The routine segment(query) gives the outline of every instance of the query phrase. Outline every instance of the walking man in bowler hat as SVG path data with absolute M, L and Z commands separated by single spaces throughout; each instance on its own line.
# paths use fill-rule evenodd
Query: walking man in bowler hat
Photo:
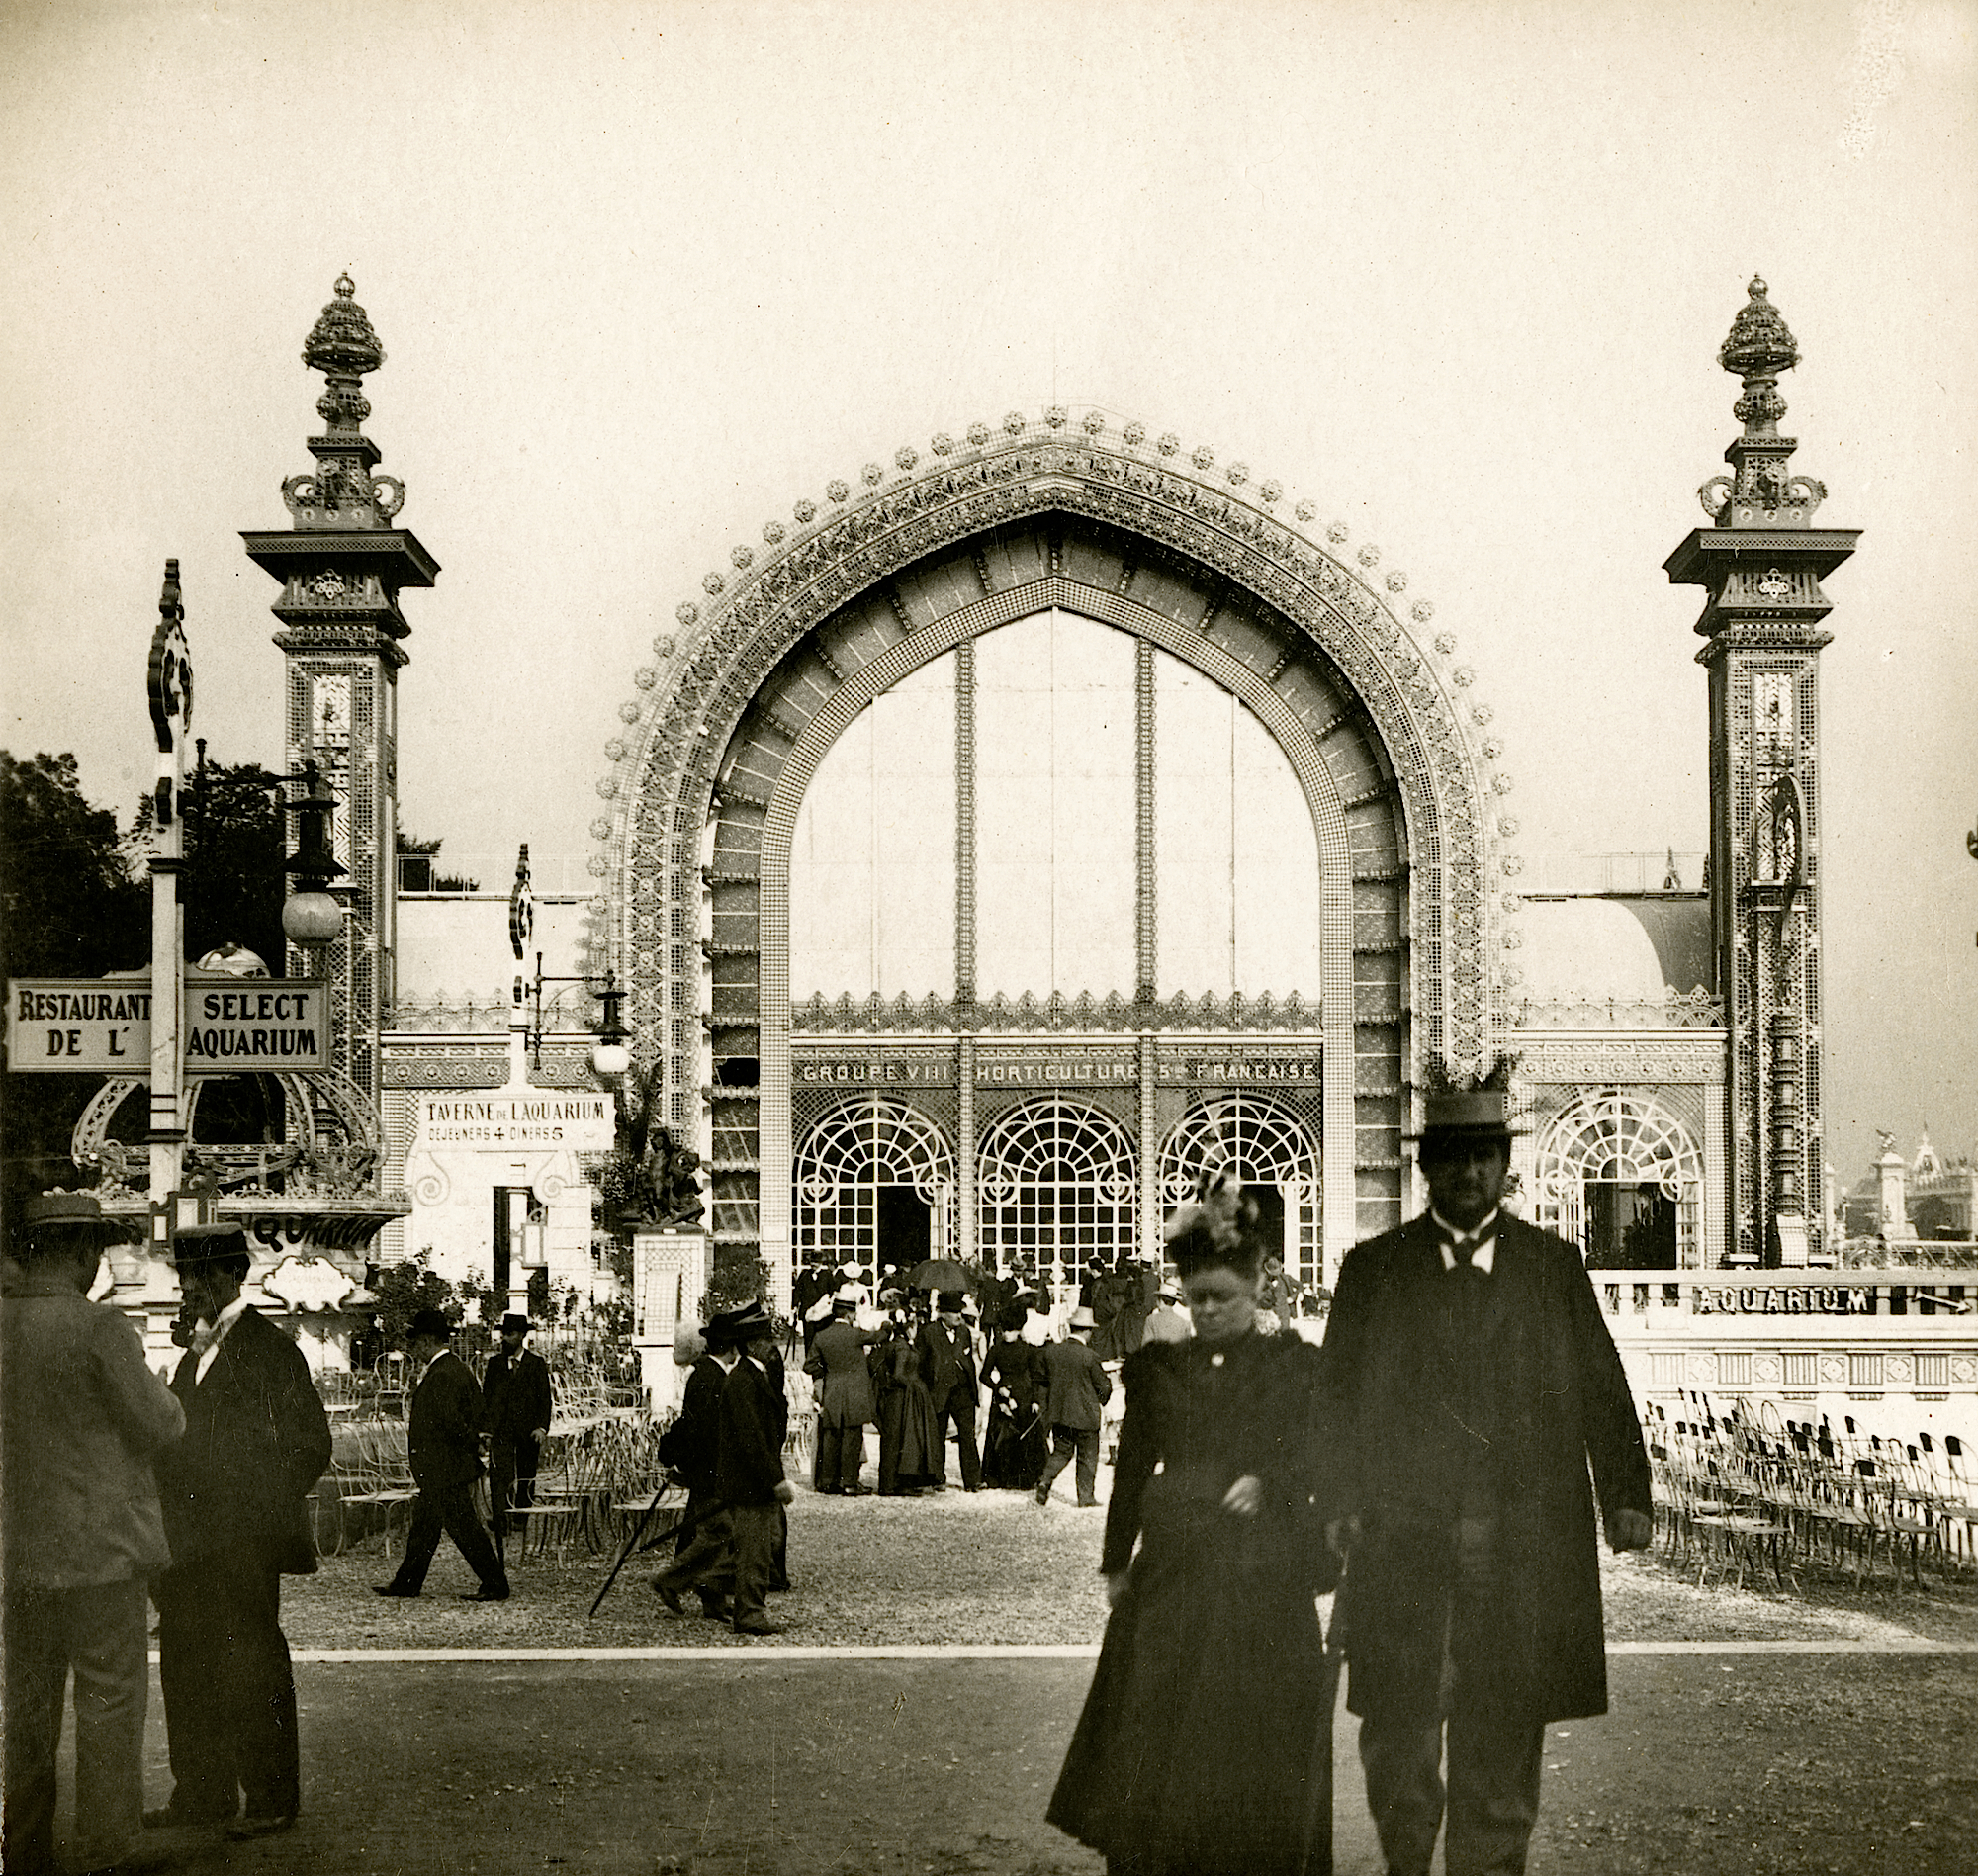
M 391 1583 L 373 1586 L 382 1597 L 417 1597 L 444 1530 L 479 1578 L 479 1588 L 462 1599 L 483 1602 L 506 1600 L 511 1592 L 503 1564 L 481 1522 L 471 1489 L 483 1471 L 479 1455 L 479 1433 L 483 1416 L 482 1392 L 466 1364 L 450 1351 L 451 1326 L 440 1311 L 429 1308 L 416 1311 L 407 1327 L 408 1356 L 420 1375 L 407 1405 L 407 1445 L 409 1466 L 417 1492 L 404 1558 Z
M 552 1380 L 544 1358 L 524 1346 L 532 1326 L 526 1314 L 508 1313 L 500 1321 L 500 1349 L 488 1361 L 483 1378 L 483 1430 L 489 1439 L 489 1475 L 493 1532 L 497 1553 L 503 1555 L 510 1511 L 526 1511 L 533 1503 L 541 1443 L 547 1436 L 553 1413 Z
M 1650 1472 L 1628 1384 L 1577 1248 L 1500 1210 L 1512 1133 L 1506 1117 L 1510 1063 L 1500 1059 L 1483 1084 L 1458 1087 L 1442 1076 L 1426 1095 L 1419 1160 L 1430 1194 L 1429 1211 L 1404 1227 L 1357 1246 L 1343 1261 L 1325 1340 L 1320 1385 L 1331 1423 L 1317 1459 L 1331 1544 L 1350 1553 L 1340 1605 L 1368 1797 L 1391 1876 L 1426 1876 L 1447 1810 L 1447 1876 L 1518 1876 L 1537 1813 L 1545 1724 L 1604 1712 L 1607 1704 L 1594 1494 L 1613 1550 L 1644 1549 L 1652 1539 Z

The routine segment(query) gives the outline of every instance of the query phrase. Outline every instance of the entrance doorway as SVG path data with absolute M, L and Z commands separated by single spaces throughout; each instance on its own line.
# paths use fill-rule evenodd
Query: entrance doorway
M 877 1261 L 881 1270 L 890 1263 L 904 1273 L 911 1272 L 916 1265 L 937 1254 L 933 1239 L 934 1207 L 912 1185 L 890 1184 L 877 1187 L 875 1209 Z
M 1667 1269 L 1677 1265 L 1677 1209 L 1675 1202 L 1664 1194 L 1658 1182 L 1589 1181 L 1584 1187 L 1585 1258 L 1589 1268 Z

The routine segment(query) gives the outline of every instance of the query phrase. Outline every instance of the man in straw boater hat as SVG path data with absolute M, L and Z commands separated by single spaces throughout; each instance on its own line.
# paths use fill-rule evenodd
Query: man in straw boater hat
M 252 1266 L 244 1231 L 236 1221 L 185 1227 L 176 1234 L 174 1258 L 193 1332 L 170 1384 L 186 1414 L 185 1438 L 162 1453 L 157 1466 L 171 1566 L 154 1583 L 174 1795 L 147 1823 L 226 1823 L 230 1835 L 255 1836 L 290 1828 L 300 1807 L 297 1706 L 288 1646 L 280 1625 L 281 1576 L 315 1571 L 316 1560 L 305 1499 L 331 1461 L 331 1438 L 323 1408 L 297 1343 L 244 1302 L 241 1290 Z M 234 1819 L 243 1791 L 246 1815 Z
M 815 1335 L 804 1371 L 822 1383 L 815 1488 L 825 1494 L 860 1495 L 864 1430 L 877 1419 L 866 1350 L 882 1338 L 880 1329 L 860 1329 L 855 1318 L 863 1296 L 857 1286 L 847 1283 L 832 1299 L 832 1320 Z
M 1340 1609 L 1369 1801 L 1391 1876 L 1426 1876 L 1446 1807 L 1441 1765 L 1447 1725 L 1447 1868 L 1451 1876 L 1523 1871 L 1537 1810 L 1545 1724 L 1607 1709 L 1594 1491 L 1612 1549 L 1644 1549 L 1653 1537 L 1650 1473 L 1630 1389 L 1577 1248 L 1500 1210 L 1512 1133 L 1507 1115 L 1511 1062 L 1500 1058 L 1481 1082 L 1459 1084 L 1431 1064 L 1418 1154 L 1431 1205 L 1413 1223 L 1355 1247 L 1343 1261 L 1326 1336 L 1320 1385 L 1330 1421 L 1318 1460 L 1330 1539 L 1350 1556 Z
M 1080 1304 L 1069 1318 L 1065 1339 L 1044 1345 L 1048 1379 L 1044 1418 L 1050 1430 L 1051 1450 L 1034 1496 L 1039 1506 L 1048 1506 L 1055 1479 L 1075 1456 L 1077 1503 L 1082 1508 L 1096 1507 L 1096 1483 L 1104 1403 L 1112 1396 L 1112 1381 L 1092 1344 L 1096 1323 L 1092 1308 Z
M 151 1455 L 181 1435 L 186 1421 L 178 1400 L 145 1364 L 140 1337 L 123 1310 L 87 1300 L 107 1241 L 119 1232 L 89 1194 L 51 1194 L 26 1200 L 9 1248 L 12 1262 L 0 1314 L 0 1484 L 4 1491 L 5 1748 L 4 1866 L 31 1876 L 53 1871 L 57 1753 L 67 1676 L 74 1675 L 76 1850 L 84 1870 L 128 1869 L 141 1829 L 144 1726 L 147 1700 L 147 1578 L 169 1561 Z

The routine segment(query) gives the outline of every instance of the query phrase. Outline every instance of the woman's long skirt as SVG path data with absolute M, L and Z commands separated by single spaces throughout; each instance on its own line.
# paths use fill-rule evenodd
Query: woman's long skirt
M 1114 1876 L 1327 1876 L 1331 1868 L 1331 1715 L 1337 1673 L 1328 1667 L 1311 1585 L 1295 1558 L 1274 1556 L 1269 1533 L 1221 1511 L 1213 1498 L 1191 1504 L 1157 1475 L 1143 1504 L 1143 1539 L 1125 1592 L 1111 1616 L 1094 1679 L 1047 1813 L 1048 1822 L 1107 1856 Z
M 879 1401 L 880 1455 L 878 1488 L 881 1494 L 889 1495 L 922 1489 L 940 1481 L 944 1454 L 940 1428 L 932 1396 L 924 1382 L 916 1374 L 902 1385 L 888 1389 Z

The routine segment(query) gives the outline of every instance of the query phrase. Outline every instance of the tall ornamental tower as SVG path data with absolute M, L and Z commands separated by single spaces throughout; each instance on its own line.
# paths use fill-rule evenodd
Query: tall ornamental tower
M 291 946 L 288 968 L 293 975 L 324 974 L 331 984 L 335 1064 L 377 1109 L 380 1093 L 380 1035 L 394 1000 L 396 899 L 397 673 L 408 661 L 402 643 L 410 632 L 397 605 L 401 588 L 432 586 L 439 566 L 412 534 L 394 525 L 405 492 L 398 479 L 371 474 L 383 453 L 361 430 L 372 407 L 361 392 L 362 378 L 381 367 L 386 356 L 348 277 L 342 275 L 308 337 L 302 360 L 328 380 L 316 406 L 326 430 L 307 441 L 316 469 L 285 480 L 281 490 L 293 521 L 287 532 L 242 532 L 248 557 L 282 583 L 273 611 L 284 627 L 273 639 L 286 655 L 286 760 L 293 773 L 314 760 L 338 798 L 331 837 L 348 895 L 341 933 L 314 955 Z
M 1821 840 L 1818 660 L 1831 637 L 1821 626 L 1831 607 L 1819 581 L 1851 555 L 1859 531 L 1814 527 L 1826 488 L 1790 468 L 1797 440 L 1777 430 L 1787 406 L 1777 391 L 1777 376 L 1798 363 L 1797 343 L 1755 277 L 1717 358 L 1744 383 L 1733 411 L 1745 427 L 1724 454 L 1732 473 L 1713 477 L 1697 491 L 1712 524 L 1692 532 L 1663 565 L 1672 582 L 1702 586 L 1709 596 L 1695 629 L 1706 641 L 1696 660 L 1709 671 L 1711 914 L 1729 1036 L 1726 1262 L 1746 1265 L 1802 1265 L 1822 1250 Z

